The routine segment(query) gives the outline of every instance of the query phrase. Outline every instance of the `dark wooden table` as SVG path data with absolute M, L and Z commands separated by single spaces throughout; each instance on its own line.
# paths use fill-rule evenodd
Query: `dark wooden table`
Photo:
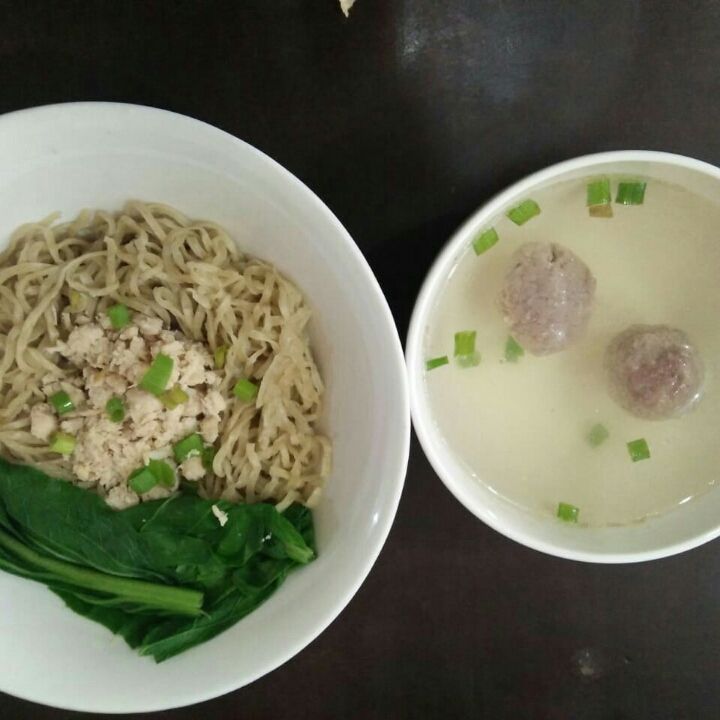
M 0 111 L 70 100 L 115 100 L 163 107 L 213 123 L 265 151 L 306 182 L 341 219 L 369 260 L 386 293 L 403 337 L 417 290 L 430 263 L 454 228 L 487 197 L 529 172 L 576 155 L 618 148 L 661 148 L 720 164 L 720 4 L 715 0 L 359 0 L 348 22 L 332 0 L 190 0 L 82 1 L 0 0 Z M 156 716 L 176 719 L 469 718 L 476 720 L 711 720 L 720 717 L 720 544 L 716 542 L 682 556 L 643 565 L 619 567 L 592 566 L 553 559 L 516 545 L 478 522 L 445 491 L 415 441 L 402 503 L 391 536 L 371 575 L 345 611 L 318 640 L 282 668 L 245 689 L 203 705 Z M 11 720 L 83 717 L 0 696 L 0 718 Z

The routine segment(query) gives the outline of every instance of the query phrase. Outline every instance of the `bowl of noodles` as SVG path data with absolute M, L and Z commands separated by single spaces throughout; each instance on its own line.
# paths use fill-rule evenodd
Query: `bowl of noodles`
M 281 665 L 313 640 L 342 610 L 369 572 L 389 532 L 400 497 L 409 452 L 409 408 L 401 347 L 388 305 L 364 258 L 340 223 L 310 190 L 264 154 L 213 127 L 170 113 L 126 104 L 80 103 L 32 109 L 0 117 L 0 197 L 4 208 L 0 221 L 0 565 L 0 690 L 41 703 L 81 711 L 120 713 L 160 710 L 199 702 L 239 688 Z

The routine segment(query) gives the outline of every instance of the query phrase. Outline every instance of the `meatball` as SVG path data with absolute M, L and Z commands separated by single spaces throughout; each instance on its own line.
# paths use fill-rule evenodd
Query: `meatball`
M 611 396 L 623 408 L 641 419 L 660 420 L 680 416 L 696 405 L 702 395 L 703 385 L 703 369 L 699 354 L 686 335 L 681 330 L 664 325 L 633 325 L 620 333 L 612 340 L 606 351 L 605 363 L 609 374 L 609 388 Z
M 529 242 L 523 245 L 513 253 L 499 296 L 499 305 L 512 336 L 530 353 L 538 356 L 549 355 L 563 350 L 581 338 L 587 327 L 592 310 L 596 285 L 595 279 L 586 264 L 570 250 L 556 243 Z

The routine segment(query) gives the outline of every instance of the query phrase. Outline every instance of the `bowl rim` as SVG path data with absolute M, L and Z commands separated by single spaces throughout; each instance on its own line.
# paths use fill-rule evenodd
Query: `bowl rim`
M 720 169 L 712 164 L 683 155 L 660 151 L 638 150 L 618 150 L 583 155 L 551 165 L 522 178 L 482 203 L 459 227 L 449 238 L 433 262 L 424 280 L 413 309 L 406 339 L 406 362 L 410 392 L 410 404 L 413 427 L 426 457 L 445 486 L 464 507 L 490 527 L 508 538 L 527 547 L 558 558 L 592 563 L 615 564 L 643 562 L 668 557 L 697 547 L 720 536 L 720 521 L 711 529 L 679 542 L 666 542 L 648 550 L 623 552 L 595 550 L 576 550 L 557 543 L 541 540 L 523 528 L 506 524 L 485 506 L 477 502 L 465 489 L 464 482 L 456 478 L 444 462 L 437 448 L 444 442 L 435 428 L 429 408 L 421 402 L 424 391 L 424 374 L 421 368 L 422 349 L 426 320 L 439 290 L 443 284 L 450 265 L 481 225 L 515 200 L 537 186 L 572 172 L 587 170 L 591 172 L 593 167 L 610 163 L 631 162 L 671 165 L 711 176 L 720 182 Z
M 130 103 L 99 101 L 78 101 L 62 103 L 53 103 L 16 110 L 0 115 L 0 135 L 15 123 L 45 115 L 45 122 L 52 122 L 59 116 L 67 116 L 79 113 L 129 113 L 137 117 L 168 123 L 225 143 L 228 147 L 253 156 L 292 186 L 305 203 L 323 215 L 334 228 L 337 238 L 352 256 L 358 272 L 363 274 L 381 311 L 380 316 L 374 315 L 374 322 L 385 325 L 393 359 L 386 371 L 396 376 L 399 401 L 394 410 L 399 424 L 398 435 L 403 440 L 396 448 L 392 465 L 385 468 L 387 495 L 384 512 L 373 518 L 374 539 L 367 547 L 367 553 L 361 565 L 357 566 L 354 581 L 340 593 L 331 610 L 325 617 L 277 654 L 275 659 L 236 681 L 216 685 L 208 684 L 208 690 L 183 697 L 176 702 L 164 695 L 170 702 L 157 702 L 146 698 L 131 707 L 101 708 L 98 703 L 58 703 L 44 699 L 38 694 L 15 692 L 0 679 L 0 690 L 19 699 L 71 711 L 98 712 L 105 714 L 158 712 L 196 704 L 228 694 L 252 683 L 286 663 L 315 640 L 345 609 L 369 574 L 386 542 L 396 516 L 405 481 L 409 461 L 411 432 L 409 388 L 401 339 L 386 297 L 367 259 L 342 223 L 324 202 L 302 181 L 273 158 L 242 139 L 199 119 L 156 107 Z

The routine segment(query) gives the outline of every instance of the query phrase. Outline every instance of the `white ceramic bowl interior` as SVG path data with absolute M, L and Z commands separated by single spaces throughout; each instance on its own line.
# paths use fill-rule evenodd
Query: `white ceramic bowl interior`
M 702 162 L 673 154 L 639 151 L 623 151 L 586 156 L 564 162 L 534 174 L 512 186 L 481 207 L 451 238 L 433 265 L 424 283 L 413 313 L 406 346 L 413 423 L 423 449 L 437 473 L 456 498 L 476 516 L 501 533 L 529 547 L 560 557 L 593 562 L 616 563 L 643 561 L 675 554 L 699 545 L 720 535 L 720 489 L 715 488 L 697 502 L 688 503 L 659 517 L 640 524 L 626 527 L 590 529 L 566 525 L 550 518 L 532 516 L 503 499 L 472 477 L 453 454 L 450 438 L 446 444 L 433 420 L 425 388 L 423 342 L 431 313 L 451 270 L 476 235 L 500 213 L 549 185 L 593 175 L 621 175 L 647 177 L 679 185 L 716 202 L 720 196 L 720 169 Z
M 265 605 L 216 639 L 160 665 L 137 655 L 102 627 L 76 616 L 43 586 L 0 573 L 0 690 L 45 704 L 86 711 L 124 713 L 165 709 L 209 699 L 244 685 L 282 664 L 314 639 L 342 610 L 368 574 L 389 532 L 400 498 L 409 452 L 409 408 L 402 349 L 390 311 L 368 264 L 342 225 L 310 190 L 268 157 L 244 143 L 208 125 L 170 113 L 135 106 L 87 103 L 44 107 L 0 117 L 0 243 L 17 225 L 60 211 L 68 219 L 84 207 L 118 209 L 131 197 L 171 204 L 192 217 L 214 220 L 227 228 L 244 250 L 270 261 L 299 284 L 315 307 L 311 335 L 328 390 L 324 425 L 334 444 L 334 469 L 321 504 L 315 512 L 320 558 L 293 575 Z

